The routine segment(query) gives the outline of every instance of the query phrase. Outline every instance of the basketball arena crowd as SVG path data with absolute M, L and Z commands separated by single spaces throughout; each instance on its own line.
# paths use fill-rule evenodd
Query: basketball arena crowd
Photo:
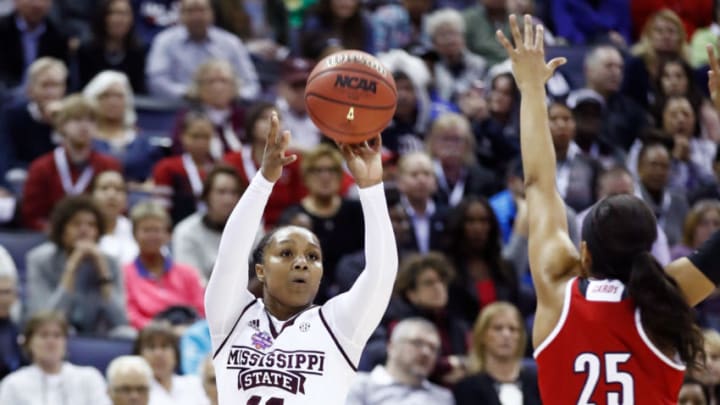
M 365 348 L 347 404 L 473 404 L 524 405 L 541 404 L 529 337 L 536 300 L 528 266 L 528 223 L 519 140 L 519 94 L 504 47 L 494 37 L 498 28 L 509 37 L 508 14 L 530 14 L 545 27 L 546 54 L 569 59 L 546 84 L 551 134 L 557 160 L 557 188 L 566 203 L 571 238 L 578 245 L 584 216 L 599 198 L 626 193 L 642 198 L 658 217 L 658 237 L 651 252 L 662 265 L 689 254 L 720 227 L 720 114 L 707 89 L 708 44 L 720 44 L 720 3 L 707 0 L 0 0 L 0 404 L 100 404 L 201 405 L 217 403 L 210 337 L 203 307 L 204 287 L 211 275 L 225 221 L 260 165 L 273 110 L 293 136 L 290 146 L 300 159 L 286 166 L 270 197 L 257 238 L 277 226 L 291 224 L 310 228 L 323 244 L 323 277 L 316 305 L 348 290 L 364 267 L 364 229 L 357 188 L 335 144 L 321 134 L 308 116 L 303 95 L 307 79 L 317 60 L 344 48 L 371 52 L 391 71 L 397 87 L 397 111 L 382 135 L 385 191 L 400 260 L 393 296 L 382 321 Z M 714 295 L 696 308 L 697 323 L 705 332 L 706 367 L 688 371 L 679 404 L 720 404 L 720 295 Z M 250 290 L 259 295 L 262 288 L 251 273 Z

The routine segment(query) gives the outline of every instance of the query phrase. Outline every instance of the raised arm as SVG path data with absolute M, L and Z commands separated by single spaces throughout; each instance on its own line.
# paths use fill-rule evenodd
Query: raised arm
M 515 42 L 515 48 L 500 31 L 496 32 L 498 39 L 504 46 L 511 58 L 513 73 L 521 93 L 520 123 L 522 160 L 525 177 L 525 186 L 529 223 L 528 243 L 530 267 L 538 299 L 538 315 L 549 309 L 551 317 L 559 316 L 562 307 L 563 287 L 578 263 L 578 254 L 568 235 L 567 217 L 563 201 L 556 189 L 556 161 L 547 117 L 545 83 L 552 75 L 556 68 L 565 62 L 564 58 L 555 58 L 546 64 L 544 59 L 543 28 L 540 24 L 534 29 L 529 14 L 524 17 L 524 39 L 521 35 L 516 18 L 513 14 L 510 18 L 511 31 Z M 553 320 L 548 320 L 549 324 L 554 324 Z
M 341 150 L 359 187 L 359 195 L 362 206 L 365 231 L 365 250 L 366 266 L 350 290 L 331 299 L 322 308 L 323 314 L 330 327 L 354 361 L 358 361 L 366 341 L 377 327 L 388 305 L 397 271 L 398 260 L 396 243 L 388 212 L 382 181 L 382 164 L 380 158 L 380 139 L 376 138 L 365 145 L 341 145 Z
M 272 113 L 271 126 L 266 145 L 261 170 L 254 178 L 233 210 L 223 231 L 215 264 L 205 292 L 205 310 L 213 342 L 223 339 L 232 327 L 243 308 L 255 298 L 247 289 L 248 279 L 248 261 L 258 228 L 268 199 L 271 193 L 274 183 L 281 175 L 283 166 L 295 161 L 296 155 L 284 156 L 290 140 L 290 132 L 280 133 L 277 113 Z
M 720 282 L 720 231 L 716 231 L 701 247 L 686 258 L 679 259 L 669 264 L 665 269 L 678 283 L 689 304 L 693 306 L 699 303 L 712 293 Z M 715 56 L 713 46 L 708 44 L 707 51 L 711 69 L 708 73 L 708 85 L 712 100 L 716 108 L 720 112 L 720 65 Z

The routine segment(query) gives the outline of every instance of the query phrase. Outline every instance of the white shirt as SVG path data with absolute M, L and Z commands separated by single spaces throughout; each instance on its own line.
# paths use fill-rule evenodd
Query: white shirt
M 110 405 L 110 400 L 107 395 L 105 382 L 99 371 L 92 367 L 78 366 L 65 362 L 62 366 L 60 373 L 55 375 L 46 374 L 38 366 L 32 365 L 23 367 L 7 376 L 0 384 L 0 404 L 25 405 Z
M 366 267 L 350 290 L 331 299 L 322 306 L 305 310 L 289 320 L 279 329 L 273 325 L 262 301 L 257 299 L 247 290 L 248 276 L 248 258 L 267 201 L 274 186 L 259 173 L 253 179 L 231 214 L 221 239 L 218 255 L 205 295 L 205 308 L 212 341 L 219 399 L 222 404 L 245 404 L 259 398 L 261 404 L 274 397 L 289 405 L 342 404 L 345 398 L 365 344 L 380 322 L 389 301 L 397 271 L 398 260 L 395 240 L 385 200 L 383 185 L 379 184 L 359 190 L 366 233 Z
M 427 253 L 430 249 L 430 241 L 431 219 L 436 210 L 435 204 L 431 199 L 427 203 L 425 213 L 421 214 L 416 213 L 407 199 L 403 196 L 401 201 L 405 209 L 412 224 L 419 251 L 421 253 Z
M 403 384 L 395 380 L 383 365 L 378 365 L 369 373 L 359 373 L 352 386 L 345 405 L 363 405 L 367 404 L 380 405 L 418 405 L 422 404 L 443 405 L 454 405 L 453 395 L 448 389 L 431 383 L 426 379 L 418 386 L 411 386 Z
M 284 128 L 291 131 L 292 136 L 290 148 L 303 151 L 311 149 L 318 145 L 321 139 L 321 134 L 319 130 L 312 121 L 309 114 L 300 115 L 291 110 L 285 98 L 279 97 L 276 102 L 277 107 L 281 115 Z
M 139 253 L 139 249 L 132 233 L 132 224 L 130 220 L 123 216 L 118 216 L 115 228 L 112 233 L 104 235 L 100 238 L 99 244 L 100 250 L 114 259 L 121 267 L 131 262 L 136 259 Z
M 196 375 L 187 375 L 183 376 L 177 375 L 173 375 L 172 380 L 171 389 L 169 392 L 154 379 L 151 380 L 150 389 L 149 405 L 205 405 L 210 403 L 205 393 L 200 380 Z

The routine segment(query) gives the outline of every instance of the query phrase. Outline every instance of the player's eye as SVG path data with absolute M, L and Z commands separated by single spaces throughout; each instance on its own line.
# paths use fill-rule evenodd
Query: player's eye
M 319 254 L 315 253 L 310 253 L 309 255 L 308 253 L 308 258 L 313 261 L 317 261 L 321 259 L 320 258 Z
M 283 249 L 282 251 L 281 249 L 280 256 L 283 257 L 291 257 L 292 255 L 292 251 L 288 249 Z

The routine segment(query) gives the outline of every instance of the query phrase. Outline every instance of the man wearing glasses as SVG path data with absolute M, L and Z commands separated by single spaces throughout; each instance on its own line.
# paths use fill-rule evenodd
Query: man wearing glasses
M 121 356 L 114 359 L 109 365 L 106 374 L 108 386 L 108 393 L 111 399 L 113 405 L 148 405 L 149 401 L 149 392 L 150 382 L 153 377 L 152 370 L 146 361 L 141 356 Z

